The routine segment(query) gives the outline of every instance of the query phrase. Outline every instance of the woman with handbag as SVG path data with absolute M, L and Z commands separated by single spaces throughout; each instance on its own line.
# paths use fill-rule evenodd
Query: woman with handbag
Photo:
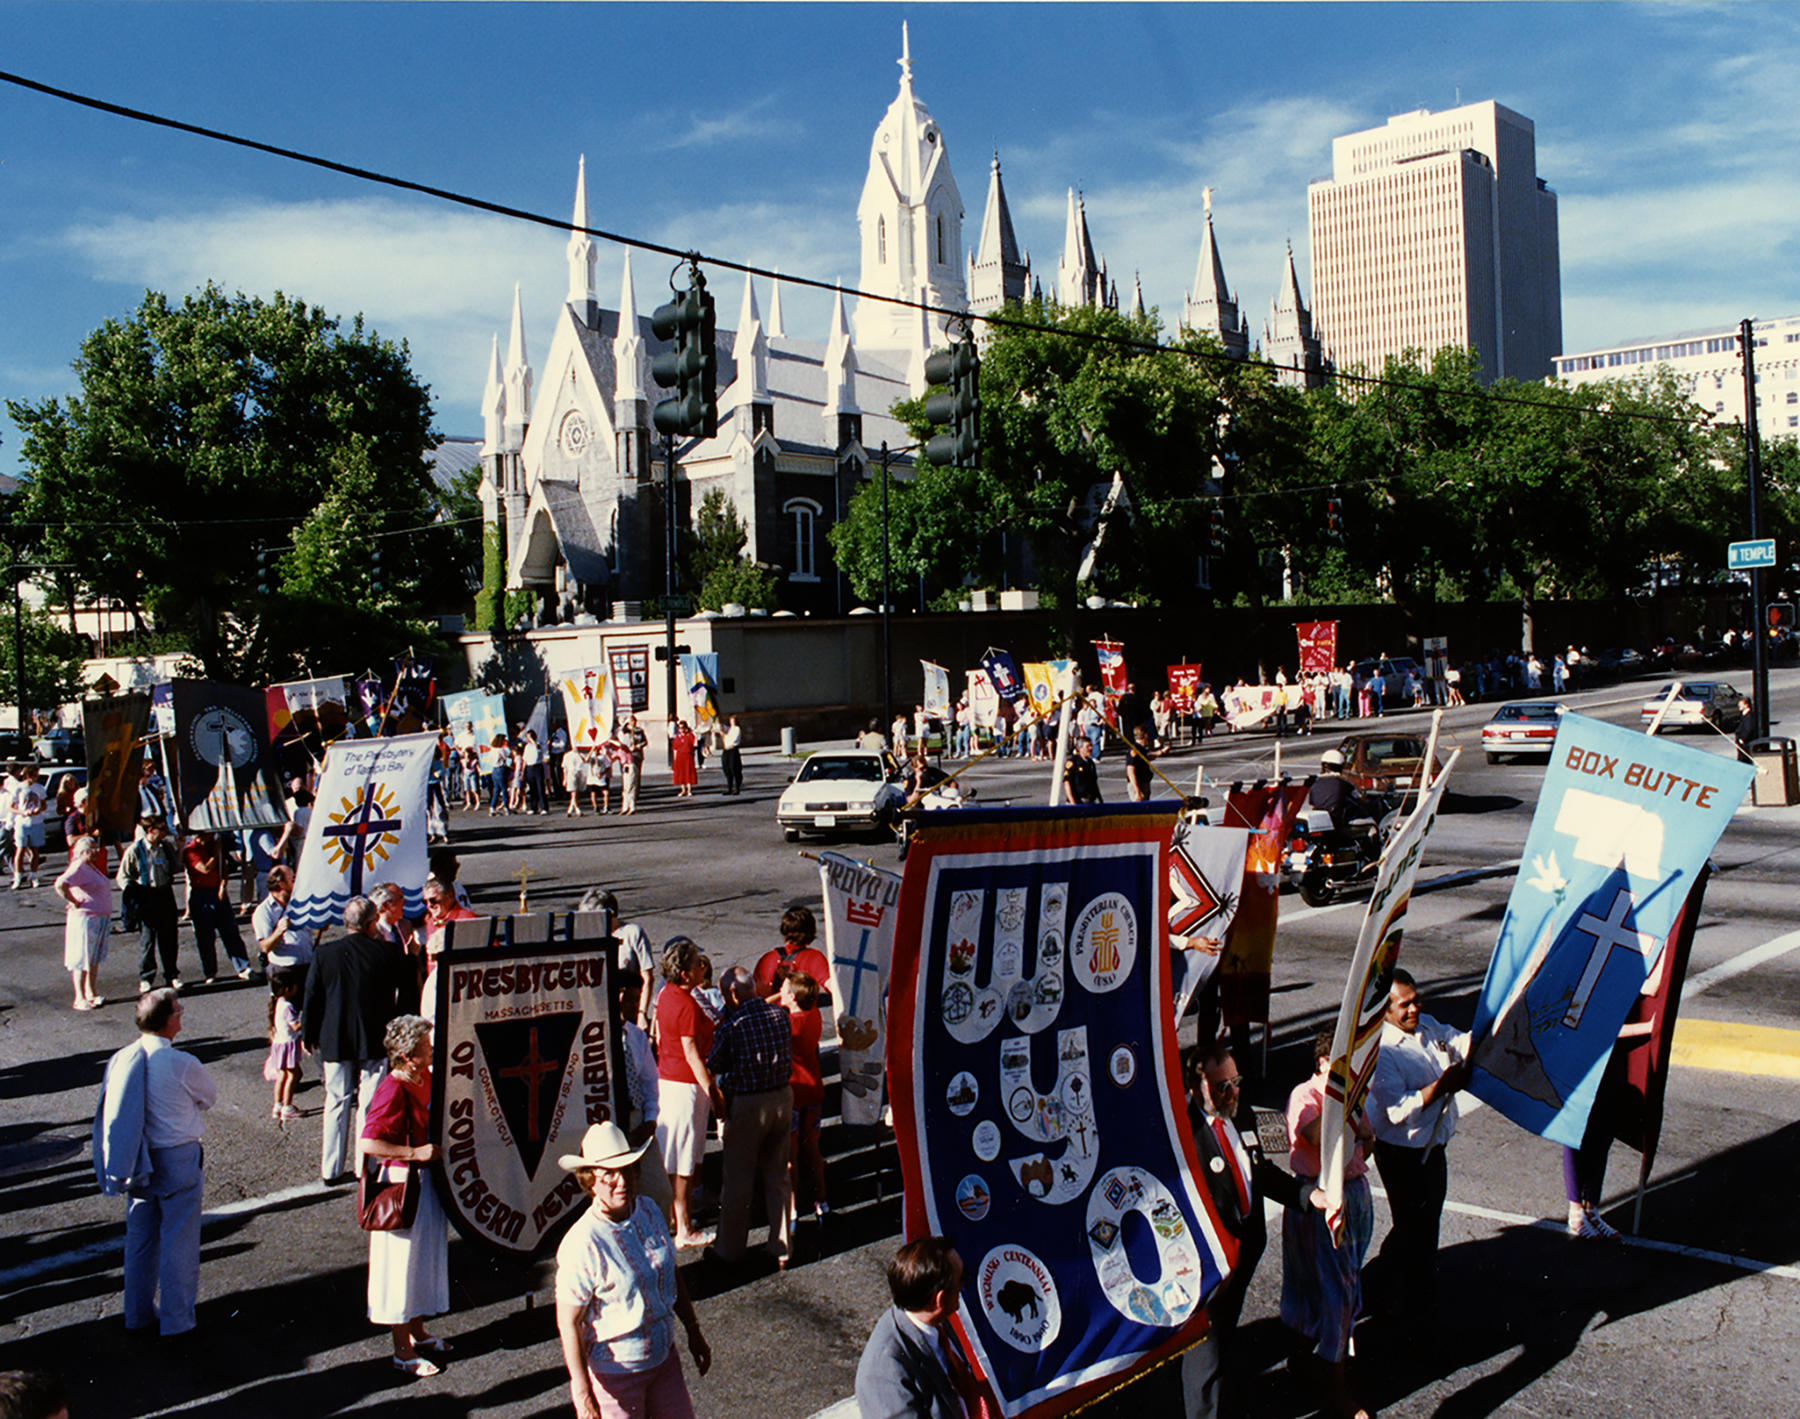
M 426 1165 L 436 1160 L 439 1150 L 429 1141 L 431 1024 L 419 1015 L 401 1015 L 389 1022 L 384 1039 L 390 1070 L 377 1087 L 369 1105 L 360 1143 L 359 1221 L 370 1232 L 369 1320 L 392 1329 L 394 1368 L 421 1379 L 441 1372 L 423 1352 L 442 1354 L 452 1349 L 448 1342 L 427 1333 L 424 1317 L 448 1311 L 447 1218 Z

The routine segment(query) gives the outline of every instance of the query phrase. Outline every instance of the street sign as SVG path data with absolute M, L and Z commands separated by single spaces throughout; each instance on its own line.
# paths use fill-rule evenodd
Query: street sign
M 1734 571 L 1773 568 L 1777 565 L 1775 539 L 1769 538 L 1752 541 L 1730 543 L 1728 549 L 1728 570 Z

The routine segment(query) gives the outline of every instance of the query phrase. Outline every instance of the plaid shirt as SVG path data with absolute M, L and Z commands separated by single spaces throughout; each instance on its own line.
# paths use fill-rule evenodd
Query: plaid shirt
M 721 1090 L 728 1096 L 756 1094 L 788 1086 L 791 1073 L 791 1029 L 787 1012 L 760 999 L 752 999 L 730 1011 L 718 1025 L 707 1062 Z

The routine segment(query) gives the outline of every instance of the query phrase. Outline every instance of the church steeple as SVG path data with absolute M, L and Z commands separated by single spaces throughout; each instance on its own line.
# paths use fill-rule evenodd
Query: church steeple
M 840 288 L 834 297 L 824 368 L 826 387 L 824 411 L 828 426 L 835 430 L 838 415 L 860 413 L 856 391 L 857 364 L 855 347 Z
M 531 413 L 533 374 L 526 352 L 520 286 L 516 282 L 505 374 L 505 410 L 504 439 L 506 452 L 515 453 L 522 448 Z
M 782 307 L 781 288 L 778 268 L 771 286 L 771 301 L 767 332 L 770 338 L 780 339 L 785 337 Z
M 981 312 L 997 309 L 1009 301 L 1025 300 L 1030 280 L 1029 260 L 1021 256 L 1003 186 L 1000 161 L 996 152 L 992 160 L 987 198 L 977 252 L 970 260 L 968 286 L 971 310 Z
M 642 337 L 635 298 L 630 249 L 626 248 L 624 255 L 618 328 L 613 347 L 616 372 L 615 401 L 622 406 L 627 401 L 643 401 L 647 398 L 645 380 L 645 343 Z
M 873 137 L 868 172 L 857 211 L 861 237 L 861 291 L 958 311 L 967 309 L 961 230 L 964 209 L 950 166 L 942 133 L 914 89 L 909 37 L 904 22 L 900 88 Z M 855 314 L 856 343 L 861 349 L 893 352 L 909 361 L 920 338 L 917 312 L 900 305 L 859 299 Z M 932 317 L 932 342 L 941 343 L 945 317 Z
M 754 292 L 753 278 L 746 274 L 744 294 L 733 346 L 733 360 L 737 370 L 737 377 L 725 402 L 732 408 L 771 403 L 768 382 L 768 345 Z
M 1263 329 L 1262 356 L 1279 370 L 1277 377 L 1281 382 L 1304 388 L 1318 387 L 1324 383 L 1327 372 L 1320 340 L 1316 338 L 1311 314 L 1300 295 L 1291 242 L 1288 246 L 1282 280 Z
M 504 448 L 505 391 L 498 347 L 497 331 L 492 338 L 489 367 L 481 403 L 484 426 L 484 446 L 482 454 L 483 459 L 498 456 Z
M 599 329 L 599 305 L 596 282 L 596 247 L 592 239 L 581 230 L 590 226 L 585 177 L 585 154 L 578 162 L 578 174 L 571 233 L 567 248 L 569 283 L 567 301 L 581 321 L 591 330 Z
M 1094 252 L 1085 212 L 1085 202 L 1072 187 L 1068 193 L 1064 248 L 1058 269 L 1057 300 L 1063 306 L 1117 307 L 1116 290 L 1109 290 L 1105 264 Z
M 1241 315 L 1237 300 L 1229 293 L 1213 231 L 1211 199 L 1212 188 L 1203 189 L 1205 228 L 1192 291 L 1185 302 L 1181 324 L 1188 329 L 1206 333 L 1218 338 L 1228 355 L 1240 359 L 1248 356 L 1249 340 L 1247 320 Z

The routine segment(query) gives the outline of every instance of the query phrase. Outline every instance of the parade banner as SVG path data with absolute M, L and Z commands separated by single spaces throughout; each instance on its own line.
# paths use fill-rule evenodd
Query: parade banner
M 1056 700 L 1056 694 L 1048 664 L 1041 662 L 1026 662 L 1023 667 L 1027 690 L 1027 696 L 1033 710 L 1040 718 L 1046 718 L 1052 713 Z
M 1122 643 L 1096 640 L 1093 644 L 1096 651 L 1102 685 L 1107 696 L 1115 698 L 1125 693 L 1128 681 Z
M 85 699 L 83 703 L 83 736 L 88 756 L 88 783 L 87 818 L 89 830 L 114 841 L 131 841 L 139 819 L 139 786 L 150 717 L 150 694 L 139 692 L 119 692 L 109 697 Z
M 1295 817 L 1305 802 L 1309 784 L 1285 782 L 1232 789 L 1227 796 L 1222 825 L 1250 830 L 1238 909 L 1229 929 L 1219 966 L 1221 1008 L 1226 1025 L 1269 1022 L 1269 991 L 1279 907 L 1280 865 Z
M 444 705 L 447 724 L 460 745 L 466 732 L 471 738 L 478 752 L 481 770 L 485 774 L 492 771 L 493 740 L 508 736 L 503 696 L 499 694 L 486 695 L 473 692 L 466 692 L 446 698 Z
M 328 748 L 287 914 L 294 925 L 316 929 L 341 925 L 346 904 L 380 882 L 391 880 L 403 888 L 407 916 L 416 917 L 423 914 L 422 888 L 428 870 L 425 811 L 429 770 L 439 737 L 434 733 L 394 739 L 342 740 Z
M 901 881 L 901 877 L 830 851 L 819 854 L 826 948 L 831 967 L 842 1091 L 841 1118 L 848 1124 L 871 1125 L 881 1123 L 888 983 Z
M 1461 754 L 1455 750 L 1434 782 L 1422 793 L 1416 810 L 1396 829 L 1383 851 L 1371 899 L 1359 932 L 1335 1026 L 1332 1056 L 1320 1123 L 1321 1184 L 1327 1196 L 1327 1221 L 1335 1241 L 1342 1242 L 1344 1227 L 1344 1171 L 1351 1149 L 1345 1121 L 1362 1105 L 1374 1072 L 1394 969 L 1397 965 L 1403 933 L 1402 925 L 1422 858 L 1422 848 L 1431 831 L 1450 773 Z
M 1167 666 L 1168 687 L 1177 712 L 1182 715 L 1189 714 L 1199 694 L 1202 681 L 1202 666 L 1198 662 Z
M 991 729 L 997 726 L 999 713 L 999 695 L 984 668 L 966 671 L 967 692 L 974 723 L 980 727 Z
M 383 732 L 386 697 L 381 681 L 365 677 L 354 682 L 355 706 L 352 717 L 355 731 L 360 737 L 371 738 L 380 736 Z
M 395 659 L 395 684 L 386 706 L 381 732 L 392 737 L 411 735 L 434 727 L 436 690 L 432 658 L 415 657 L 410 654 Z
M 571 746 L 577 750 L 597 749 L 612 735 L 615 716 L 611 682 L 604 667 L 592 667 L 577 671 L 562 680 L 562 693 Z
M 1016 705 L 1027 693 L 1019 665 L 1007 651 L 990 648 L 981 657 L 983 667 L 1000 698 Z
M 1260 725 L 1272 717 L 1276 710 L 1276 687 L 1271 685 L 1252 687 L 1233 687 L 1225 691 L 1220 698 L 1223 717 L 1232 730 L 1240 732 Z
M 1295 629 L 1298 641 L 1299 669 L 1301 673 L 1329 674 L 1336 666 L 1337 621 L 1332 621 L 1295 623 Z
M 609 653 L 609 662 L 612 672 L 615 704 L 621 709 L 634 714 L 646 712 L 649 704 L 649 676 L 650 654 L 649 647 L 644 644 L 614 648 Z
M 945 667 L 921 659 L 923 683 L 923 706 L 927 716 L 947 720 L 951 712 L 949 676 Z
M 231 831 L 284 824 L 288 819 L 275 780 L 267 732 L 266 699 L 259 690 L 209 681 L 177 680 L 171 682 L 180 812 L 188 831 Z
M 686 685 L 696 733 L 719 722 L 719 715 L 717 699 L 719 670 L 717 653 L 686 654 L 680 657 L 683 683 Z
M 172 685 L 168 682 L 159 682 L 151 688 L 151 718 L 152 732 L 167 739 L 172 739 L 176 731 L 172 696 Z
M 1079 680 L 1076 663 L 1071 659 L 1059 658 L 1045 661 L 1054 695 L 1059 698 L 1067 698 L 1079 693 Z
M 1181 975 L 1175 986 L 1174 1019 L 1183 1019 L 1195 995 L 1215 972 L 1241 898 L 1249 833 L 1245 828 L 1205 827 L 1180 821 L 1173 831 L 1169 860 L 1170 907 L 1168 917 L 1171 949 L 1180 953 Z
M 1236 1260 L 1199 1175 L 1181 1084 L 1168 984 L 1166 852 L 1175 815 L 1151 805 L 969 811 L 921 820 L 905 867 L 891 976 L 888 1065 L 908 1238 L 941 1233 L 954 1242 L 967 1267 L 956 1333 L 1005 1417 L 1066 1414 L 1192 1344 L 1204 1331 L 1203 1300 Z
M 518 916 L 452 923 L 447 948 L 437 957 L 432 1110 L 440 1195 L 452 1221 L 466 1238 L 503 1254 L 525 1258 L 539 1253 L 560 1220 L 588 1205 L 574 1175 L 558 1166 L 561 1153 L 578 1153 L 587 1126 L 623 1117 L 624 1056 L 611 978 L 616 942 L 605 934 L 605 918 L 597 914 Z
M 1618 1032 L 1656 962 L 1707 859 L 1753 779 L 1753 766 L 1571 713 L 1562 717 L 1515 883 L 1476 1010 L 1473 1093 L 1528 1130 L 1569 1147 L 1578 1147 Z
M 289 746 L 299 745 L 310 760 L 322 757 L 324 746 L 350 733 L 350 691 L 345 677 L 335 676 L 270 685 L 265 692 L 266 712 L 271 744 L 279 753 Z

